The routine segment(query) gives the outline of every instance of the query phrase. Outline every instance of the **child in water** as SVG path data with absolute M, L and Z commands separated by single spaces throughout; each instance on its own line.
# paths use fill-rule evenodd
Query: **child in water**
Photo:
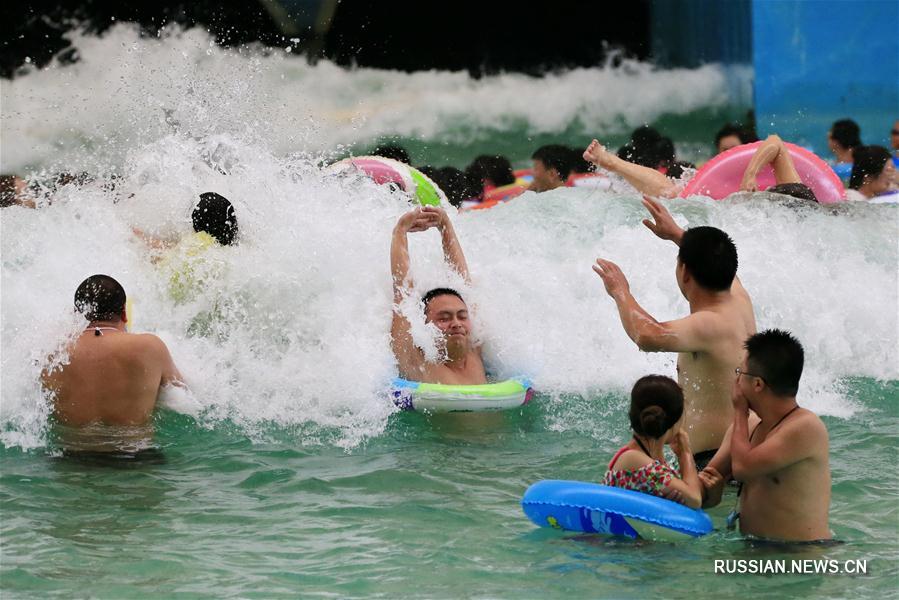
M 679 385 L 671 378 L 659 375 L 649 375 L 639 379 L 632 388 L 629 416 L 633 432 L 633 438 L 614 455 L 602 481 L 604 485 L 637 491 L 667 498 L 694 508 L 700 508 L 702 487 L 699 480 L 687 434 L 681 427 L 684 404 L 683 392 Z M 667 464 L 663 452 L 665 444 L 671 447 L 679 462 L 680 473 Z

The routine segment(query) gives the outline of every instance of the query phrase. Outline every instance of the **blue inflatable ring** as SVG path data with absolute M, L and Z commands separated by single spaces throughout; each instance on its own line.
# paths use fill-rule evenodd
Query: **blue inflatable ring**
M 522 498 L 522 508 L 529 519 L 539 526 L 579 532 L 608 534 L 628 537 L 669 541 L 698 537 L 710 533 L 713 529 L 711 518 L 701 510 L 689 508 L 678 503 L 648 494 L 593 483 L 558 480 L 544 480 L 531 485 Z

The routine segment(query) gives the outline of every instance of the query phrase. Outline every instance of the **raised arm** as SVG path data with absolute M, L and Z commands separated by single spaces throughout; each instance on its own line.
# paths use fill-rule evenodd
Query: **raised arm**
M 689 436 L 683 429 L 679 429 L 672 440 L 667 442 L 678 459 L 681 479 L 672 479 L 667 486 L 668 490 L 662 496 L 680 502 L 691 508 L 700 508 L 702 501 L 702 494 L 703 488 L 697 473 L 695 464 L 689 442 Z
M 793 183 L 801 183 L 801 179 L 783 142 L 777 135 L 770 135 L 758 148 L 746 168 L 739 190 L 753 192 L 758 190 L 757 176 L 764 166 L 771 164 L 774 170 L 776 184 Z
M 661 239 L 671 241 L 680 246 L 684 233 L 684 229 L 677 225 L 667 208 L 657 201 L 644 195 L 643 205 L 650 213 L 652 220 L 646 218 L 642 221 L 645 226 Z M 748 295 L 739 278 L 735 276 L 730 292 Z
M 447 214 L 442 208 L 430 206 L 426 206 L 421 209 L 423 215 L 428 215 L 434 219 L 437 227 L 441 234 L 444 257 L 447 263 L 458 273 L 462 276 L 466 283 L 471 283 L 470 275 L 465 257 L 453 227 L 452 223 Z
M 655 169 L 628 162 L 609 152 L 595 138 L 583 153 L 584 159 L 604 169 L 622 177 L 642 194 L 658 197 L 672 197 L 676 195 L 677 188 L 670 178 Z
M 423 231 L 435 225 L 436 220 L 433 214 L 426 213 L 418 208 L 401 216 L 393 230 L 391 248 L 391 267 L 393 286 L 393 310 L 391 332 L 391 345 L 399 365 L 400 374 L 405 377 L 414 377 L 424 363 L 421 351 L 415 347 L 411 332 L 411 324 L 400 310 L 400 304 L 412 288 L 412 282 L 409 272 L 410 263 L 407 236 L 410 232 Z
M 638 304 L 630 292 L 628 283 L 620 268 L 609 260 L 597 259 L 593 269 L 602 279 L 608 294 L 616 303 L 623 328 L 641 350 L 649 352 L 692 352 L 707 350 L 707 341 L 714 338 L 719 326 L 719 316 L 709 312 L 696 312 L 682 319 L 665 322 L 659 322 Z

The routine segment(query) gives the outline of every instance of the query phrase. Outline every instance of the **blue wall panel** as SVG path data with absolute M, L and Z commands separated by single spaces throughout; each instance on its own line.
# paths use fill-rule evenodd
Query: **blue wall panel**
M 786 139 L 810 147 L 823 156 L 827 155 L 826 135 L 831 123 L 840 118 L 852 118 L 861 125 L 863 143 L 887 145 L 891 125 L 899 116 L 899 0 L 754 0 L 752 4 L 753 56 L 755 75 L 755 107 L 759 134 L 777 133 Z
M 651 7 L 651 19 L 652 59 L 657 64 L 670 67 L 696 67 L 706 63 L 749 64 L 752 59 L 751 53 L 750 0 L 653 0 Z

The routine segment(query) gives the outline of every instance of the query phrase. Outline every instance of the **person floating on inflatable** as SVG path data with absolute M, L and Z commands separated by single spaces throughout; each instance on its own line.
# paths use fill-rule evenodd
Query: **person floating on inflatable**
M 680 192 L 679 183 L 654 169 L 628 162 L 610 153 L 595 138 L 584 152 L 585 159 L 622 177 L 641 193 L 655 197 L 672 198 L 679 194 L 683 197 L 697 194 L 722 199 L 737 191 L 761 191 L 776 193 L 814 202 L 830 203 L 840 201 L 846 196 L 842 184 L 834 172 L 822 160 L 811 153 L 791 144 L 786 144 L 776 135 L 771 135 L 764 141 L 735 147 L 717 156 L 704 165 Z M 772 179 L 775 185 L 761 186 Z M 802 168 L 797 169 L 797 161 Z
M 698 477 L 687 434 L 680 426 L 684 410 L 684 395 L 679 385 L 670 378 L 659 375 L 649 375 L 639 379 L 632 388 L 629 418 L 633 432 L 632 439 L 613 456 L 601 484 L 668 498 L 695 509 L 700 507 L 702 499 L 702 486 Z M 663 452 L 665 445 L 669 445 L 677 456 L 680 473 L 666 463 Z
M 886 148 L 879 146 L 860 146 L 854 149 L 854 162 L 847 192 L 847 199 L 853 201 L 878 201 L 878 197 L 889 196 L 895 197 L 895 191 L 891 193 L 893 181 L 896 176 L 896 169 Z
M 738 519 L 741 533 L 768 539 L 786 541 L 818 541 L 832 538 L 828 522 L 831 491 L 828 432 L 820 417 L 796 404 L 796 397 L 804 364 L 804 352 L 800 343 L 786 331 L 768 330 L 749 337 L 745 343 L 745 354 L 735 371 L 736 377 L 732 387 L 733 422 L 720 449 L 699 476 L 704 488 L 704 506 L 715 506 L 720 502 L 724 484 L 731 476 L 741 483 L 738 509 L 727 519 L 731 527 Z
M 394 228 L 391 249 L 391 265 L 394 294 L 394 305 L 391 332 L 391 345 L 398 364 L 400 376 L 405 380 L 430 383 L 471 385 L 487 383 L 480 347 L 472 344 L 468 306 L 457 291 L 449 288 L 438 288 L 428 291 L 422 299 L 426 321 L 435 325 L 442 334 L 443 342 L 439 349 L 440 357 L 436 363 L 428 361 L 423 352 L 413 341 L 410 321 L 400 312 L 400 305 L 411 292 L 413 284 L 409 275 L 410 263 L 407 234 L 435 228 L 441 233 L 445 261 L 467 282 L 471 281 L 465 257 L 451 222 L 444 210 L 438 207 L 425 206 L 402 215 Z
M 738 257 L 735 245 L 726 233 L 714 227 L 702 226 L 683 230 L 676 224 L 668 211 L 658 202 L 645 197 L 644 204 L 654 219 L 642 221 L 660 239 L 672 241 L 679 246 L 676 273 L 678 286 L 689 303 L 691 313 L 684 318 L 663 322 L 657 320 L 638 304 L 629 289 L 628 281 L 618 266 L 608 260 L 598 259 L 593 268 L 603 281 L 607 293 L 615 301 L 622 324 L 626 332 L 643 352 L 678 352 L 678 378 L 687 400 L 686 426 L 696 463 L 703 467 L 720 446 L 732 417 L 730 394 L 734 366 L 740 362 L 743 341 L 756 330 L 752 301 L 737 276 Z

